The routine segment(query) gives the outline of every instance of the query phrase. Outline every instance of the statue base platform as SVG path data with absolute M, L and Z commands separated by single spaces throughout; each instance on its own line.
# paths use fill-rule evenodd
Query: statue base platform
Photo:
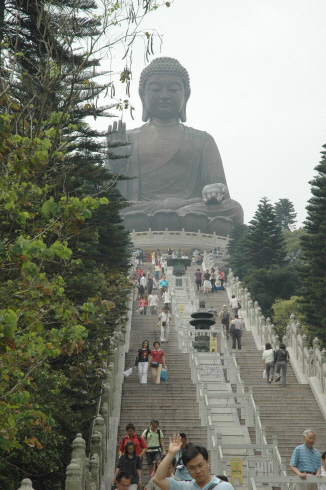
M 171 231 L 167 229 L 163 231 L 154 231 L 150 229 L 149 230 L 139 232 L 134 230 L 130 232 L 130 236 L 135 248 L 139 248 L 145 251 L 148 249 L 150 251 L 158 249 L 164 250 L 171 247 L 172 249 L 181 248 L 183 252 L 195 249 L 200 250 L 211 250 L 215 249 L 222 254 L 224 254 L 227 248 L 229 241 L 229 237 L 217 236 L 215 233 L 209 234 L 199 232 L 188 232 L 184 230 L 178 231 Z

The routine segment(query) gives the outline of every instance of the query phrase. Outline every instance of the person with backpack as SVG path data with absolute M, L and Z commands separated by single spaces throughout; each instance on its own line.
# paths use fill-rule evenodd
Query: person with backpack
M 138 435 L 136 432 L 135 425 L 132 423 L 128 423 L 126 427 L 126 431 L 127 433 L 123 438 L 120 443 L 119 448 L 119 456 L 120 456 L 125 453 L 125 447 L 127 443 L 131 441 L 135 444 L 136 448 L 136 454 L 142 459 L 144 455 L 146 452 L 147 446 L 145 441 L 143 437 Z
M 187 437 L 185 433 L 179 433 L 180 438 L 181 436 L 182 445 L 180 451 L 176 454 L 175 459 L 176 457 L 176 469 L 175 476 L 179 478 L 179 480 L 184 481 L 190 481 L 193 479 L 192 478 L 183 462 L 182 455 L 182 454 L 188 443 L 187 441 Z
M 230 314 L 227 309 L 227 305 L 223 305 L 223 307 L 219 314 L 223 328 L 223 331 L 225 327 L 225 329 L 227 337 L 228 340 L 229 338 L 229 332 L 230 318 Z
M 152 419 L 150 424 L 150 428 L 144 430 L 142 435 L 147 445 L 146 457 L 149 468 L 150 476 L 155 468 L 157 462 L 161 462 L 162 453 L 165 454 L 164 436 L 163 433 L 159 427 L 159 421 L 156 419 Z
M 131 480 L 129 490 L 137 490 L 138 486 L 142 487 L 142 477 L 141 473 L 142 465 L 140 457 L 136 453 L 136 447 L 134 442 L 130 441 L 125 445 L 125 454 L 121 455 L 119 459 L 112 483 L 113 486 L 120 471 L 129 474 Z
M 236 349 L 236 344 L 239 350 L 241 350 L 242 326 L 242 320 L 238 318 L 238 314 L 235 314 L 235 318 L 231 323 L 230 332 L 232 336 L 232 349 Z
M 280 372 L 282 369 L 282 387 L 286 386 L 286 382 L 287 364 L 289 361 L 290 357 L 288 352 L 284 343 L 281 343 L 279 348 L 280 349 L 276 351 L 275 356 L 275 362 L 276 368 L 275 366 L 276 377 L 275 382 L 279 382 L 281 377 Z

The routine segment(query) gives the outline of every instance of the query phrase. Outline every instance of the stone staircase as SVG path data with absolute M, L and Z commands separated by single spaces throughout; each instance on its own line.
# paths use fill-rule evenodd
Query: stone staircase
M 117 447 L 125 433 L 125 427 L 130 422 L 134 423 L 137 432 L 140 436 L 143 431 L 149 427 L 151 419 L 156 418 L 160 421 L 160 428 L 163 432 L 166 448 L 168 447 L 170 437 L 176 432 L 185 432 L 189 441 L 196 444 L 205 445 L 207 440 L 206 429 L 201 426 L 199 418 L 195 387 L 191 381 L 188 355 L 180 352 L 177 346 L 177 334 L 174 328 L 171 328 L 169 342 L 161 345 L 165 353 L 168 370 L 168 382 L 154 385 L 151 372 L 148 373 L 148 383 L 144 385 L 139 385 L 138 369 L 134 368 L 131 376 L 125 379 L 122 392 L 121 418 L 118 433 Z M 160 339 L 160 330 L 157 326 L 157 315 L 140 315 L 134 305 L 130 344 L 130 350 L 126 356 L 125 369 L 132 367 L 137 352 L 141 345 L 143 340 L 148 339 L 151 347 L 154 341 Z M 145 458 L 143 464 L 143 483 L 146 484 L 149 480 L 148 468 Z M 163 305 L 160 301 L 158 313 Z
M 188 355 L 180 352 L 177 347 L 177 332 L 171 327 L 169 342 L 161 346 L 165 353 L 168 370 L 168 380 L 167 384 L 154 385 L 151 373 L 148 373 L 148 385 L 139 385 L 138 370 L 134 368 L 132 375 L 125 379 L 123 387 L 121 413 L 117 445 L 125 434 L 125 426 L 130 422 L 134 422 L 138 435 L 148 428 L 152 418 L 159 419 L 167 449 L 169 438 L 174 432 L 186 432 L 189 441 L 206 446 L 207 435 L 205 427 L 201 427 L 196 399 L 195 388 L 191 381 Z M 278 445 L 283 460 L 288 466 L 294 447 L 302 443 L 302 434 L 305 429 L 311 428 L 317 432 L 316 447 L 322 452 L 326 447 L 326 429 L 325 422 L 309 386 L 298 383 L 291 365 L 288 364 L 287 385 L 284 389 L 277 383 L 268 384 L 262 377 L 264 367 L 261 360 L 262 352 L 257 350 L 251 332 L 246 330 L 242 340 L 242 350 L 235 351 L 237 362 L 240 367 L 240 374 L 247 390 L 252 387 L 256 404 L 260 407 L 260 418 L 266 429 L 267 441 L 271 444 L 274 433 L 278 438 Z M 125 369 L 132 366 L 137 352 L 143 340 L 148 339 L 151 347 L 160 337 L 160 330 L 157 326 L 157 315 L 140 315 L 134 305 L 130 345 L 130 349 L 126 357 Z M 204 300 L 206 308 L 213 307 L 219 312 L 224 304 L 229 305 L 229 300 L 226 291 L 219 291 L 215 293 L 198 293 L 199 300 Z M 143 470 L 143 483 L 147 484 L 149 477 L 147 465 L 144 459 Z M 187 274 L 194 281 L 195 266 L 188 267 Z M 255 442 L 254 429 L 249 429 L 251 440 Z M 231 339 L 228 345 L 231 351 Z M 159 313 L 162 304 L 158 308 Z
M 263 352 L 257 350 L 252 334 L 247 331 L 242 337 L 242 350 L 235 350 L 237 362 L 240 367 L 240 374 L 247 390 L 252 385 L 255 402 L 260 408 L 260 418 L 266 429 L 267 442 L 271 444 L 273 434 L 277 435 L 279 449 L 283 462 L 286 463 L 289 474 L 293 474 L 288 468 L 293 449 L 298 445 L 303 443 L 302 432 L 309 428 L 313 429 L 317 435 L 315 447 L 322 452 L 326 449 L 326 425 L 313 394 L 309 386 L 298 383 L 290 362 L 287 371 L 287 386 L 283 388 L 280 382 L 268 384 L 262 376 L 264 368 L 261 358 Z M 248 429 L 253 442 L 255 438 L 254 429 Z

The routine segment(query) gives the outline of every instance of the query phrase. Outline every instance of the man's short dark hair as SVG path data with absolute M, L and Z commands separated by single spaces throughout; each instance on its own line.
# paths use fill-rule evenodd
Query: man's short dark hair
M 273 349 L 272 348 L 272 347 L 270 343 L 266 343 L 265 348 L 267 350 Z
M 153 419 L 152 418 L 151 423 L 155 423 L 155 424 L 159 425 L 159 420 L 157 419 Z
M 207 449 L 204 447 L 196 445 L 187 445 L 184 449 L 182 455 L 182 459 L 185 466 L 189 463 L 189 461 L 193 459 L 199 455 L 200 454 L 202 454 L 203 458 L 207 461 L 209 460 Z
M 179 433 L 179 435 L 182 439 L 183 438 L 187 439 L 187 437 L 185 433 Z
M 129 474 L 129 473 L 121 471 L 122 472 L 119 472 L 116 478 L 116 481 L 119 482 L 120 482 L 122 478 L 124 478 L 128 480 L 131 480 L 131 478 Z
M 135 425 L 132 423 L 128 423 L 126 427 L 126 432 L 129 428 L 130 429 L 136 430 Z
M 326 451 L 324 451 L 321 456 L 321 459 L 324 460 L 326 459 Z
M 233 315 L 235 316 L 235 319 L 238 319 L 238 314 Z

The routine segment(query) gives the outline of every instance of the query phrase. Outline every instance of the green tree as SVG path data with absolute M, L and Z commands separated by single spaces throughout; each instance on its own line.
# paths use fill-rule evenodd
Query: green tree
M 294 314 L 298 322 L 303 323 L 304 321 L 304 317 L 302 314 L 302 305 L 300 304 L 301 298 L 297 296 L 293 296 L 289 299 L 285 300 L 277 299 L 272 306 L 272 312 L 273 310 L 272 319 L 274 324 L 276 328 L 276 331 L 280 338 L 282 339 L 286 332 L 286 328 L 289 323 L 291 314 Z
M 286 264 L 286 253 L 282 231 L 281 227 L 277 220 L 275 212 L 272 205 L 267 198 L 262 198 L 259 203 L 258 208 L 253 218 L 250 222 L 246 238 L 246 260 L 248 268 L 263 269 L 267 269 L 273 265 L 281 266 Z
M 258 301 L 259 304 L 265 317 L 272 317 L 272 306 L 276 299 L 288 299 L 297 291 L 297 274 L 293 267 L 288 265 L 283 266 L 273 265 L 268 268 L 260 269 L 249 269 L 244 282 L 246 286 L 251 294 L 253 299 Z
M 289 199 L 285 198 L 280 200 L 275 203 L 274 209 L 278 220 L 284 230 L 291 230 L 295 226 L 297 213 L 295 211 L 293 203 Z
M 247 226 L 245 225 L 238 224 L 233 227 L 228 245 L 227 254 L 228 252 L 227 267 L 231 268 L 234 274 L 242 280 L 244 278 L 246 269 L 246 264 L 245 255 L 246 251 L 245 246 L 245 238 L 247 230 Z
M 303 254 L 301 242 L 301 237 L 306 233 L 303 228 L 299 228 L 295 230 L 283 230 L 283 234 L 285 242 L 285 246 L 287 253 L 287 258 L 292 265 L 298 266 L 303 263 Z
M 0 418 L 0 487 L 15 490 L 24 476 L 33 475 L 33 488 L 55 490 L 63 487 L 64 473 L 77 427 L 87 439 L 89 424 L 94 412 L 107 359 L 116 326 L 123 323 L 129 291 L 126 276 L 128 265 L 128 236 L 121 224 L 119 210 L 125 204 L 116 187 L 117 178 L 104 168 L 106 152 L 104 135 L 93 130 L 85 121 L 86 116 L 110 116 L 109 107 L 99 107 L 97 99 L 103 91 L 112 89 L 112 83 L 96 83 L 100 61 L 99 44 L 108 50 L 109 44 L 100 37 L 115 27 L 121 31 L 119 37 L 131 43 L 142 15 L 157 6 L 156 2 L 105 2 L 104 16 L 94 12 L 97 5 L 91 0 L 54 1 L 32 0 L 5 0 L 3 9 L 5 21 L 1 39 L 0 110 L 0 152 L 2 157 L 0 172 L 0 301 L 3 307 L 0 311 L 1 389 Z M 129 85 L 130 70 L 125 69 L 120 79 Z
M 234 227 L 232 240 L 228 248 L 229 255 L 228 264 L 240 278 L 251 294 L 253 299 L 258 301 L 265 317 L 273 315 L 271 308 L 276 299 L 288 299 L 294 294 L 298 287 L 298 279 L 297 274 L 292 265 L 289 266 L 282 229 L 276 217 L 273 207 L 266 198 L 262 198 L 253 219 L 247 228 L 243 226 Z
M 315 168 L 317 174 L 310 183 L 312 196 L 308 201 L 307 210 L 307 218 L 304 224 L 304 229 L 306 233 L 301 237 L 301 243 L 303 251 L 303 258 L 305 262 L 301 270 L 301 274 L 303 282 L 303 292 L 302 297 L 303 312 L 306 322 L 310 325 L 309 329 L 312 334 L 318 336 L 326 345 L 326 305 L 325 301 L 326 287 L 325 276 L 326 278 L 326 150 L 326 146 L 324 144 L 320 163 Z

